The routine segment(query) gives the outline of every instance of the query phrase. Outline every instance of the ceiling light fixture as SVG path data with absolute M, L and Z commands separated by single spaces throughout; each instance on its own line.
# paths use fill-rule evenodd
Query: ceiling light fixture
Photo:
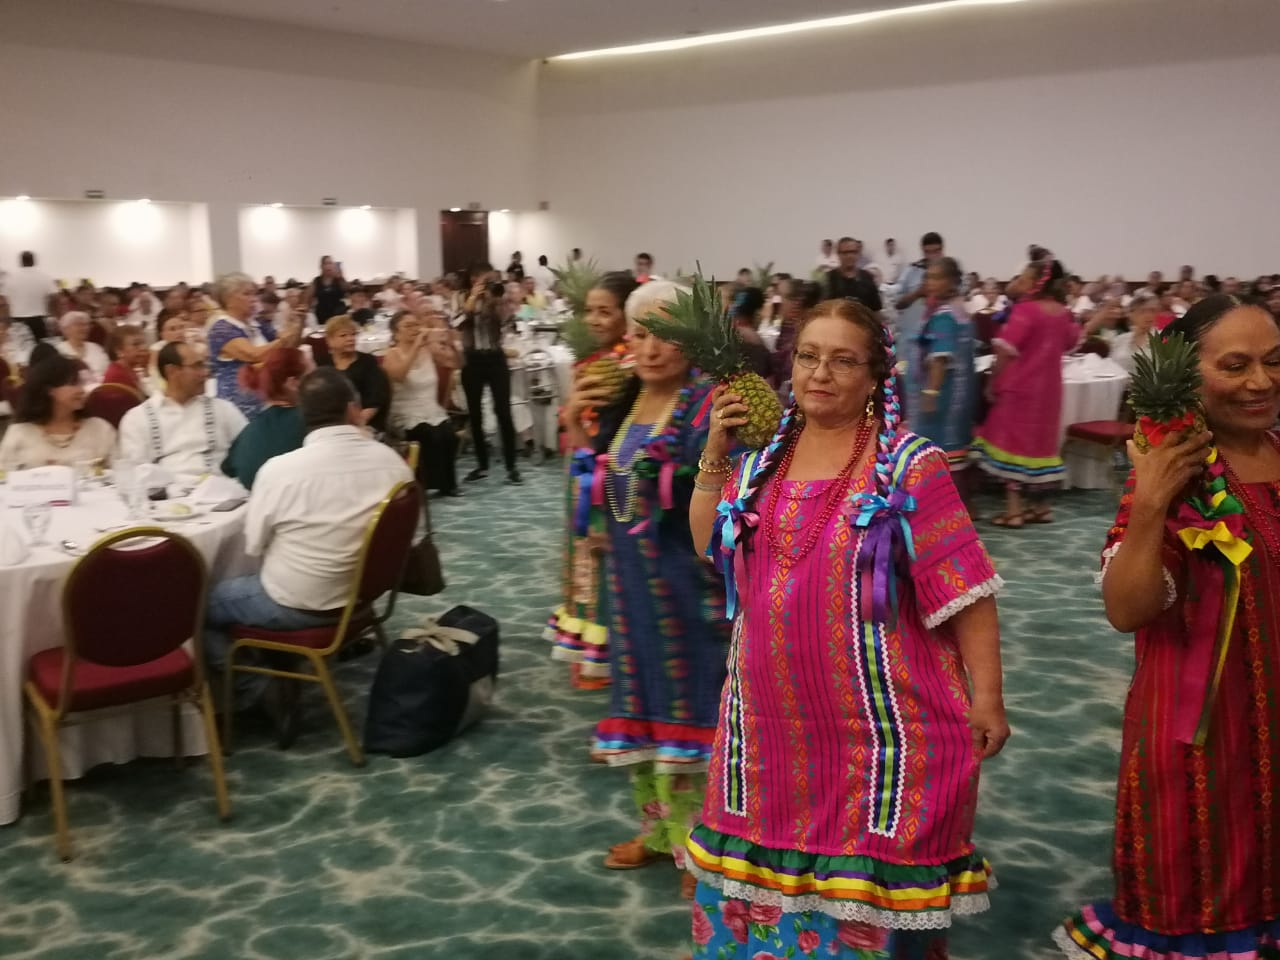
M 500 213 L 505 214 L 510 212 L 510 208 L 502 208 L 496 212 Z
M 18 195 L 15 199 L 19 201 L 28 201 L 32 198 L 28 195 Z
M 364 210 L 371 210 L 372 206 L 369 204 L 362 204 L 359 209 Z
M 283 207 L 283 204 L 280 202 L 274 202 L 269 205 L 271 208 L 278 209 Z
M 461 212 L 462 208 L 458 207 L 451 207 L 450 209 L 449 207 L 449 212 Z
M 148 198 L 140 198 L 136 203 L 143 205 L 149 205 L 152 201 Z
M 686 37 L 679 39 L 650 42 L 550 56 L 549 61 L 562 61 L 674 51 L 706 46 L 835 28 L 850 27 L 884 20 L 939 12 L 955 8 L 1003 5 L 1026 2 L 1028 0 L 937 0 L 910 6 L 869 11 L 838 16 Z

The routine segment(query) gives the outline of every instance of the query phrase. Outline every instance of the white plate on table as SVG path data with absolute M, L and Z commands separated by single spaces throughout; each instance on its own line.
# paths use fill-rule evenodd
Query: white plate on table
M 164 522 L 177 522 L 197 519 L 203 516 L 206 511 L 202 507 L 187 502 L 175 500 L 153 501 L 150 506 L 151 519 Z

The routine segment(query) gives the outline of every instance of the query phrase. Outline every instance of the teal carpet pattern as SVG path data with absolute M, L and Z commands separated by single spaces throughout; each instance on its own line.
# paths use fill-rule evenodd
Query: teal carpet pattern
M 677 873 L 668 863 L 623 873 L 600 867 L 607 846 L 635 835 L 625 773 L 587 762 L 588 735 L 606 707 L 607 693 L 574 691 L 540 634 L 558 595 L 562 469 L 555 462 L 526 469 L 524 487 L 504 487 L 496 476 L 468 487 L 466 499 L 433 505 L 449 587 L 440 597 L 403 602 L 392 627 L 397 631 L 457 603 L 473 605 L 500 619 L 504 647 L 498 703 L 483 723 L 443 750 L 405 761 L 373 756 L 364 770 L 351 767 L 318 688 L 304 694 L 303 734 L 291 751 L 279 752 L 265 729 L 242 728 L 228 763 L 233 820 L 217 821 L 206 762 L 143 761 L 98 769 L 68 788 L 76 860 L 62 865 L 54 854 L 47 788 L 29 794 L 22 820 L 0 832 L 0 956 L 8 960 L 140 960 L 144 958 L 250 958 L 254 960 L 673 960 L 686 952 L 689 907 L 679 896 Z M 1081 901 L 1108 895 L 1111 818 L 1122 706 L 1132 664 L 1132 641 L 1106 626 L 1093 576 L 1114 503 L 1105 492 L 1076 492 L 1059 498 L 1057 523 L 1013 532 L 982 525 L 985 539 L 1008 586 L 1000 605 L 1012 741 L 984 770 L 976 840 L 995 867 L 1000 884 L 990 914 L 958 920 L 952 940 L 956 960 L 1047 960 L 1055 955 L 1048 934 Z M 337 667 L 353 719 L 360 728 L 376 654 Z

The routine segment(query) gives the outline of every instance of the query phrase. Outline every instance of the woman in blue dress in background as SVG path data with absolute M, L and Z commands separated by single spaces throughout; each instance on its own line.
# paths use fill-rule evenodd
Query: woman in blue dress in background
M 973 329 L 960 292 L 962 276 L 960 264 L 952 257 L 942 257 L 929 264 L 925 278 L 926 303 L 923 323 L 916 339 L 916 354 L 911 363 L 920 369 L 918 407 L 911 417 L 911 426 L 914 432 L 931 440 L 946 453 L 953 477 L 972 513 L 968 483 L 975 401 L 974 340 Z
M 711 568 L 697 557 L 689 530 L 688 507 L 708 429 L 712 384 L 697 374 L 677 347 L 656 338 L 636 322 L 674 302 L 679 286 L 667 281 L 652 281 L 629 296 L 626 307 L 636 378 L 621 402 L 610 406 L 598 379 L 584 374 L 577 380 L 566 415 L 572 446 L 593 448 L 597 455 L 592 499 L 605 515 L 606 578 L 609 591 L 609 654 L 613 678 L 609 716 L 596 727 L 593 759 L 629 768 L 640 825 L 639 836 L 611 848 L 603 864 L 610 869 L 633 869 L 669 857 L 684 871 L 685 845 L 705 794 L 706 768 L 717 725 L 720 691 L 725 677 L 728 634 L 723 587 Z M 580 428 L 582 410 L 598 408 L 600 433 L 592 439 Z M 687 872 L 682 877 L 682 891 L 690 898 L 697 884 Z
M 237 272 L 218 276 L 215 286 L 215 296 L 221 308 L 208 328 L 207 339 L 210 366 L 216 383 L 217 396 L 232 403 L 250 420 L 263 409 L 263 400 L 240 375 L 246 366 L 261 364 L 273 350 L 284 347 L 298 347 L 301 329 L 294 320 L 287 320 L 278 337 L 273 325 L 258 320 L 257 284 L 249 275 Z

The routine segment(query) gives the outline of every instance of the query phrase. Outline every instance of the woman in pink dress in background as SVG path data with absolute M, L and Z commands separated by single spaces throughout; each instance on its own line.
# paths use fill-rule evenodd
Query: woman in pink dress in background
M 1027 523 L 1051 523 L 1052 511 L 1044 492 L 1062 481 L 1064 466 L 1060 454 L 1061 413 L 1063 398 L 1062 357 L 1079 343 L 1082 330 L 1065 304 L 1065 272 L 1059 261 L 1050 257 L 1030 263 L 1015 283 L 1010 285 L 1010 293 L 1024 293 L 992 344 L 997 354 L 992 376 L 992 404 L 986 420 L 973 441 L 981 469 L 1006 482 L 1006 511 L 992 520 L 996 526 L 1018 528 Z M 1023 493 L 1033 502 L 1024 506 Z
M 855 302 L 839 300 L 819 304 L 800 324 L 792 374 L 795 397 L 772 444 L 730 466 L 734 430 L 746 422 L 741 398 L 721 388 L 689 511 L 695 544 L 710 547 L 738 605 L 703 811 L 688 845 L 698 883 L 693 920 L 694 958 L 757 960 L 762 957 L 943 960 L 952 916 L 986 910 L 990 868 L 971 841 L 980 763 L 1000 750 L 1010 733 L 1004 715 L 995 595 L 1001 584 L 952 483 L 946 455 L 928 441 L 897 428 L 901 417 L 890 335 L 873 313 Z

